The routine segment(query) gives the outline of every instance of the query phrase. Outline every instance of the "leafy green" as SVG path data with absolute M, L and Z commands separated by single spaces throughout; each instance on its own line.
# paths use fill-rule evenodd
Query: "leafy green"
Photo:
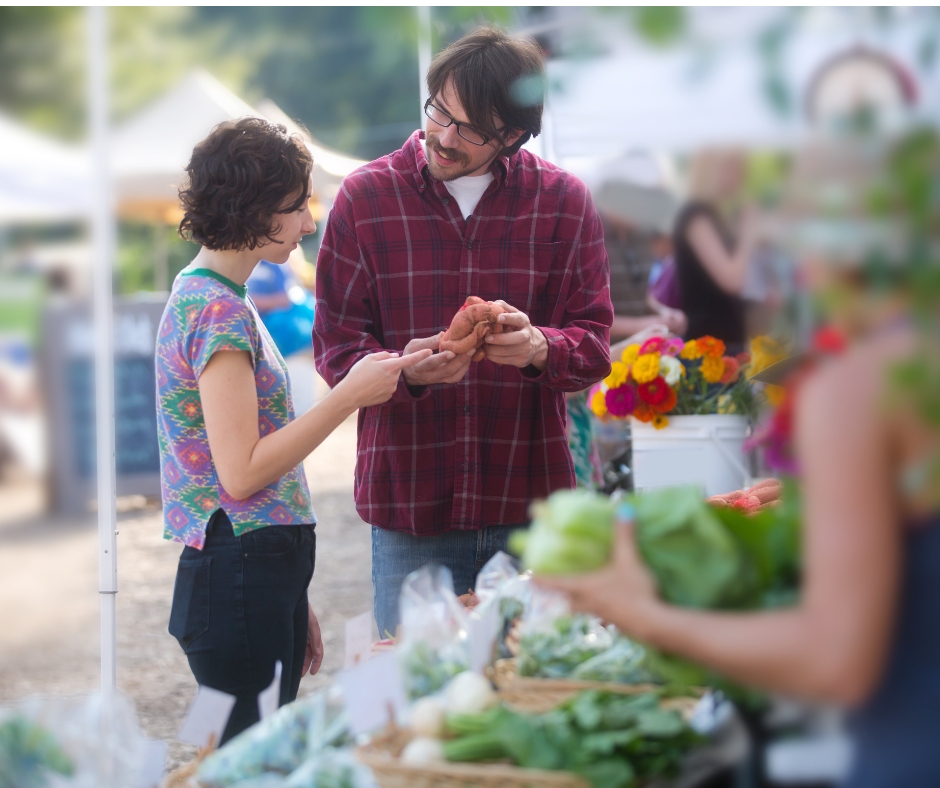
M 74 765 L 55 739 L 46 729 L 25 717 L 16 715 L 0 723 L 0 788 L 19 788 L 26 786 L 38 788 L 47 785 L 51 772 L 70 777 L 74 771 Z
M 657 693 L 649 693 L 633 696 L 590 691 L 580 693 L 554 710 L 540 715 L 524 714 L 500 705 L 472 718 L 448 718 L 448 728 L 458 736 L 443 743 L 445 755 L 449 760 L 490 760 L 508 758 L 521 767 L 570 771 L 582 775 L 596 788 L 626 788 L 650 777 L 674 774 L 683 755 L 701 739 L 687 727 L 678 712 L 659 708 Z
M 448 656 L 421 639 L 402 645 L 399 649 L 399 657 L 406 691 L 410 701 L 437 692 L 456 675 L 468 669 L 469 665 L 464 660 Z

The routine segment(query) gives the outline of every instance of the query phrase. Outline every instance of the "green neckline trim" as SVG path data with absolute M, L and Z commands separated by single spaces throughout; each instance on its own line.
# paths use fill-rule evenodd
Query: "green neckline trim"
M 247 296 L 248 289 L 246 285 L 239 285 L 227 277 L 211 269 L 205 268 L 196 268 L 189 270 L 185 270 L 180 274 L 183 276 L 194 276 L 199 275 L 208 277 L 214 279 L 232 290 L 243 299 Z

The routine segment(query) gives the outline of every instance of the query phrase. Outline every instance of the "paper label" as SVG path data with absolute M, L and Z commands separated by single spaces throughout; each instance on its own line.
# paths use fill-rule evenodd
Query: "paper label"
M 279 659 L 275 665 L 274 679 L 270 685 L 258 695 L 258 706 L 260 719 L 263 720 L 277 711 L 279 707 L 280 686 L 282 674 L 282 663 Z
M 389 723 L 391 715 L 400 724 L 404 722 L 407 702 L 396 652 L 387 652 L 374 657 L 338 674 L 335 681 L 343 692 L 343 699 L 352 732 L 357 736 L 383 727 Z
M 499 613 L 498 599 L 494 597 L 489 602 L 477 607 L 483 607 L 481 614 L 477 614 L 475 609 L 470 616 L 469 630 L 470 648 L 470 666 L 471 670 L 483 675 L 492 658 L 493 649 L 501 627 L 502 619 Z
M 209 745 L 210 735 L 215 734 L 215 744 L 218 745 L 236 700 L 235 696 L 204 686 L 200 687 L 178 734 L 178 740 L 201 748 Z
M 370 610 L 347 620 L 345 627 L 345 654 L 344 669 L 348 669 L 370 658 L 372 647 L 372 627 L 373 615 Z
M 166 761 L 168 746 L 165 741 L 146 739 L 143 743 L 139 776 L 138 788 L 158 788 L 162 782 L 166 768 Z

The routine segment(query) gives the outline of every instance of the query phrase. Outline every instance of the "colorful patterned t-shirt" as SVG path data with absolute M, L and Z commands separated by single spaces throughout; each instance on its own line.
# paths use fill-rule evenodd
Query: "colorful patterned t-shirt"
M 247 296 L 247 289 L 208 269 L 186 270 L 175 279 L 160 325 L 156 351 L 157 411 L 165 537 L 202 550 L 208 518 L 221 506 L 231 521 L 236 535 L 264 526 L 316 523 L 303 466 L 299 465 L 272 484 L 241 501 L 229 496 L 220 483 L 210 452 L 197 381 L 215 351 L 249 351 L 252 360 L 258 401 L 259 434 L 263 437 L 288 424 L 294 417 L 286 365 Z

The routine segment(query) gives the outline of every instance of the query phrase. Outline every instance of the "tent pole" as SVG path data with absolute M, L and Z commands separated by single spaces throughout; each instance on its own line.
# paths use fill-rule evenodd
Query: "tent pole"
M 106 9 L 99 6 L 87 8 L 87 30 L 89 117 L 93 169 L 92 234 L 93 244 L 96 419 L 97 510 L 98 526 L 99 590 L 101 605 L 101 691 L 107 699 L 116 691 L 116 603 L 117 581 L 116 542 L 116 505 L 112 282 L 112 261 L 115 243 L 115 233 L 109 158 L 108 83 L 108 22 Z
M 419 93 L 421 105 L 420 110 L 420 126 L 422 130 L 426 129 L 426 117 L 423 110 L 424 104 L 428 97 L 426 78 L 427 73 L 430 67 L 432 56 L 431 6 L 417 6 L 418 22 L 418 41 Z

